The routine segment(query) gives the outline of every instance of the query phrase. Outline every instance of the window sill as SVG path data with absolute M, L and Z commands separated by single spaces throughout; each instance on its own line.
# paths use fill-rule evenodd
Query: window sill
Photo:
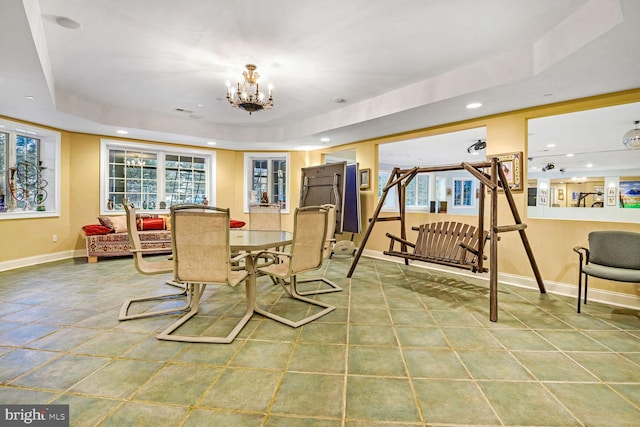
M 28 211 L 17 210 L 9 212 L 0 212 L 0 220 L 15 219 L 30 219 L 39 218 L 58 217 L 60 213 L 53 211 Z

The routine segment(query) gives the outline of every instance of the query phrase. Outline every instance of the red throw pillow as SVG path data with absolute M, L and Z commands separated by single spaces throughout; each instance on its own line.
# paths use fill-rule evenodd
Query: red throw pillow
M 139 230 L 165 230 L 165 222 L 164 218 L 160 217 L 161 218 L 142 218 L 138 219 L 137 224 Z
M 86 236 L 98 235 L 102 235 L 111 233 L 113 231 L 111 228 L 104 226 L 100 224 L 93 224 L 89 225 L 86 225 L 82 227 L 83 230 Z
M 230 219 L 230 228 L 241 228 L 245 226 L 246 222 L 239 220 Z

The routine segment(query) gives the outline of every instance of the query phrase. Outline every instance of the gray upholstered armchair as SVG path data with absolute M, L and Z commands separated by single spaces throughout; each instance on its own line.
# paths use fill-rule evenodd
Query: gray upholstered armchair
M 635 283 L 640 283 L 640 233 L 621 231 L 595 231 L 588 234 L 589 248 L 577 246 L 572 249 L 579 254 L 580 265 L 578 286 L 578 299 L 577 312 L 580 313 L 582 281 L 584 275 L 584 304 L 587 304 L 588 276 L 615 281 Z

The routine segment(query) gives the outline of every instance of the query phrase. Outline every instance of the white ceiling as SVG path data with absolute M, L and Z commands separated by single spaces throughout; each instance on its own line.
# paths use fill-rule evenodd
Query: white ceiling
M 78 132 L 115 136 L 118 129 L 128 129 L 128 137 L 202 146 L 214 140 L 219 148 L 264 150 L 296 149 L 340 144 L 538 105 L 640 87 L 640 0 L 325 0 L 321 1 L 263 0 L 224 1 L 212 0 L 3 0 L 0 24 L 0 114 Z M 225 98 L 225 81 L 237 82 L 247 62 L 257 64 L 263 86 L 274 84 L 274 108 L 252 115 L 229 106 Z M 78 30 L 59 26 L 61 16 L 79 23 Z M 467 110 L 465 105 L 473 101 L 483 102 L 481 109 Z M 624 117 L 629 124 L 640 117 Z M 323 135 L 332 140 L 321 144 Z

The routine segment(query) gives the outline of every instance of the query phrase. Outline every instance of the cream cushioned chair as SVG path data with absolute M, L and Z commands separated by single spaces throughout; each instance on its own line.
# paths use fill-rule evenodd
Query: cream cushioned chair
M 182 316 L 159 334 L 157 338 L 163 340 L 205 343 L 231 343 L 250 318 L 253 312 L 247 300 L 247 311 L 227 336 L 222 337 L 180 335 L 174 332 L 198 312 L 201 297 L 207 285 L 211 284 L 235 286 L 246 279 L 248 272 L 244 270 L 232 270 L 232 264 L 247 255 L 242 255 L 231 260 L 230 243 L 230 219 L 229 210 L 210 206 L 185 205 L 185 206 L 171 206 L 173 260 L 174 266 L 174 280 L 186 287 L 189 298 L 189 311 Z
M 249 230 L 281 230 L 281 210 L 278 204 L 258 204 L 249 206 Z
M 270 204 L 262 203 L 249 206 L 249 230 L 277 231 L 281 230 L 281 210 L 279 205 L 275 204 Z M 270 265 L 274 260 L 263 259 L 260 266 Z M 273 251 L 281 251 L 285 249 L 282 247 L 275 247 Z
M 328 220 L 327 230 L 323 250 L 323 260 L 330 258 L 336 240 L 334 236 L 336 225 L 336 206 L 332 204 L 325 204 L 321 206 L 327 210 Z M 304 291 L 298 291 L 298 295 L 312 295 L 324 293 L 338 292 L 343 290 L 342 288 L 332 281 L 324 277 L 298 280 L 297 284 L 317 282 L 319 281 L 329 286 L 329 288 L 322 288 Z
M 133 255 L 134 264 L 137 271 L 142 274 L 148 275 L 173 273 L 174 264 L 172 260 L 168 258 L 149 260 L 144 257 L 144 253 L 153 252 L 154 249 L 144 250 L 142 246 L 137 230 L 137 223 L 136 225 L 137 213 L 136 208 L 130 206 L 126 198 L 123 204 L 125 210 L 127 222 L 127 229 L 131 251 Z M 178 308 L 174 308 L 155 311 L 147 311 L 135 314 L 130 314 L 129 311 L 131 305 L 138 302 L 161 301 L 183 297 L 187 296 L 187 292 L 184 286 L 172 281 L 168 281 L 164 283 L 180 288 L 182 292 L 178 293 L 159 295 L 150 297 L 132 298 L 125 300 L 119 312 L 119 320 L 130 320 L 154 316 L 164 314 L 180 312 L 188 309 L 188 304 Z
M 297 292 L 297 274 L 315 270 L 322 266 L 326 235 L 328 210 L 319 206 L 311 206 L 296 209 L 294 217 L 294 226 L 293 237 L 290 252 L 261 251 L 257 256 L 267 255 L 276 258 L 277 262 L 267 266 L 257 268 L 258 273 L 269 275 L 280 284 L 291 298 L 301 301 L 324 309 L 298 321 L 291 320 L 256 307 L 256 312 L 290 326 L 296 328 L 312 321 L 333 311 L 335 307 L 319 301 L 304 297 Z

